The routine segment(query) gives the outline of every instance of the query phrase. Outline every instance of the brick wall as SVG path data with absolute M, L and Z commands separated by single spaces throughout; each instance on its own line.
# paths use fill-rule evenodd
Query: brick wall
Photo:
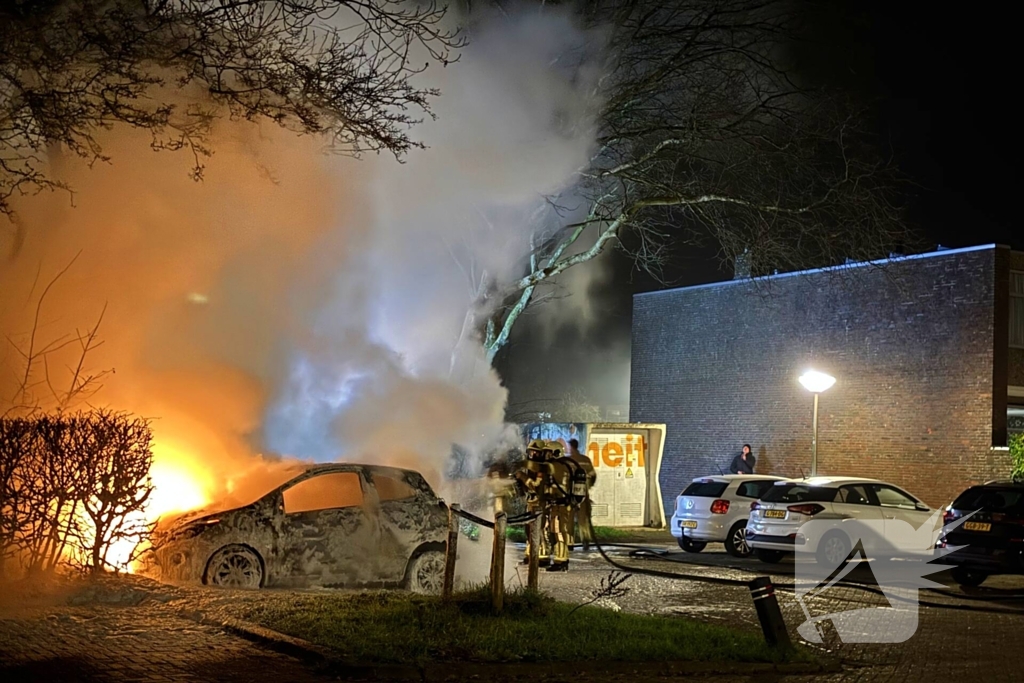
M 839 382 L 820 398 L 818 473 L 874 477 L 901 485 L 933 506 L 946 503 L 967 484 L 1006 474 L 1006 453 L 993 452 L 994 298 L 997 250 L 990 249 L 918 258 L 880 267 L 864 266 L 812 274 L 776 277 L 759 283 L 735 282 L 642 295 L 634 297 L 630 418 L 635 421 L 668 423 L 661 476 L 666 508 L 690 478 L 724 470 L 744 442 L 752 443 L 760 471 L 797 477 L 810 466 L 812 397 L 795 379 L 809 366 L 835 375 Z
M 1024 349 L 1009 349 L 1009 357 L 1008 380 L 1010 385 L 1019 386 L 1024 386 Z M 1024 272 L 1024 252 L 1012 252 L 1010 258 L 1010 268 L 1013 270 Z

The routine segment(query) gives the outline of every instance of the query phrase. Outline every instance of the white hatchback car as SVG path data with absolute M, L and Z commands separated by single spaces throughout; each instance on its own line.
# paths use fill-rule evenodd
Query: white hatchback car
M 750 556 L 751 551 L 746 542 L 745 530 L 752 503 L 777 482 L 786 480 L 779 476 L 755 475 L 727 475 L 695 478 L 677 498 L 675 510 L 671 520 L 670 530 L 682 549 L 688 552 L 701 552 L 709 542 L 724 542 L 728 553 L 736 557 Z
M 877 521 L 886 530 L 888 520 L 907 522 L 916 530 L 932 518 L 934 511 L 915 497 L 895 486 L 878 480 L 844 477 L 815 477 L 777 483 L 765 492 L 758 503 L 752 507 L 746 529 L 746 540 L 760 560 L 771 563 L 778 562 L 785 554 L 797 551 L 813 553 L 820 564 L 835 564 L 846 559 L 854 545 L 854 538 L 843 532 L 843 522 L 849 520 Z M 819 537 L 807 536 L 800 532 L 801 526 L 812 520 L 829 521 L 831 530 Z M 928 550 L 924 547 L 911 550 Z

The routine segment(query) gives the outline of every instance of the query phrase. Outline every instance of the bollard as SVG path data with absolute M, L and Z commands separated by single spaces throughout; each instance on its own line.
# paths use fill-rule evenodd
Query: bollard
M 442 598 L 446 600 L 452 598 L 454 587 L 454 582 L 457 553 L 458 538 L 460 526 L 460 518 L 458 514 L 460 510 L 460 505 L 456 503 L 451 505 L 449 511 L 448 530 Z
M 529 590 L 534 591 L 539 590 L 539 557 L 541 536 L 543 523 L 541 516 L 527 523 L 528 545 L 530 552 L 528 559 L 528 580 L 527 585 Z
M 503 512 L 498 512 L 495 516 L 495 522 L 490 572 L 492 607 L 494 613 L 498 614 L 503 610 L 506 524 L 507 515 Z
M 776 598 L 774 588 L 769 577 L 759 577 L 754 579 L 748 584 L 755 607 L 766 641 L 770 647 L 784 651 L 792 650 L 792 646 L 787 629 Z

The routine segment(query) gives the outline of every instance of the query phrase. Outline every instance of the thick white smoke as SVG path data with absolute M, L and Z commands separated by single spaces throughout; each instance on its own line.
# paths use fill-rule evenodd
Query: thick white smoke
M 424 122 L 414 134 L 428 146 L 401 165 L 383 159 L 365 164 L 368 178 L 363 229 L 347 229 L 345 256 L 334 262 L 324 300 L 313 311 L 300 339 L 291 339 L 290 375 L 270 404 L 266 442 L 277 451 L 330 459 L 341 453 L 384 454 L 391 460 L 427 459 L 440 465 L 454 441 L 474 452 L 486 447 L 502 434 L 505 394 L 475 335 L 460 341 L 466 317 L 482 281 L 501 284 L 520 276 L 531 230 L 530 216 L 545 205 L 545 196 L 563 191 L 586 160 L 592 144 L 590 83 L 574 61 L 584 39 L 565 14 L 530 14 L 514 19 L 503 15 L 476 27 L 460 63 L 432 74 L 443 95 L 436 107 L 437 120 Z
M 275 127 L 226 122 L 219 125 L 203 183 L 187 180 L 189 157 L 149 151 L 145 134 L 116 129 L 103 141 L 114 162 L 89 169 L 75 159 L 56 160 L 56 173 L 77 190 L 73 209 L 61 193 L 25 198 L 16 207 L 26 232 L 24 244 L 0 272 L 0 329 L 24 349 L 39 293 L 52 274 L 82 253 L 46 298 L 40 335 L 49 339 L 90 326 L 106 303 L 101 333 L 106 344 L 88 357 L 92 368 L 116 368 L 92 402 L 156 417 L 157 464 L 169 474 L 183 461 L 211 495 L 231 489 L 238 477 L 260 463 L 252 455 L 273 453 L 305 459 L 373 461 L 416 467 L 437 483 L 454 442 L 477 454 L 502 437 L 505 393 L 467 319 L 481 283 L 501 283 L 521 275 L 533 217 L 548 195 L 566 189 L 592 149 L 594 70 L 579 62 L 587 38 L 565 13 L 545 11 L 477 20 L 459 63 L 423 73 L 420 84 L 440 88 L 435 121 L 425 120 L 413 133 L 429 148 L 411 152 L 405 165 L 385 156 L 360 160 L 324 156 L 315 140 L 294 136 Z M 5 372 L 0 388 L 6 399 L 18 384 L 18 372 Z M 0 361 L 16 370 L 21 356 L 7 348 Z

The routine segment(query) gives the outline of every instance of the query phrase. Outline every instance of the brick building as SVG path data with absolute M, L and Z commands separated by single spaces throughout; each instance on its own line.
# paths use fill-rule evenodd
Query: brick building
M 820 397 L 818 473 L 875 477 L 901 485 L 933 505 L 945 504 L 969 483 L 1008 475 L 1007 430 L 1024 430 L 1024 254 L 992 245 L 930 253 L 879 262 L 725 282 L 635 295 L 633 309 L 630 420 L 668 424 L 660 479 L 667 507 L 690 478 L 725 470 L 743 443 L 751 443 L 758 458 L 757 471 L 798 477 L 810 468 L 812 432 L 812 397 L 796 380 L 804 369 L 815 368 L 837 377 L 836 385 Z

